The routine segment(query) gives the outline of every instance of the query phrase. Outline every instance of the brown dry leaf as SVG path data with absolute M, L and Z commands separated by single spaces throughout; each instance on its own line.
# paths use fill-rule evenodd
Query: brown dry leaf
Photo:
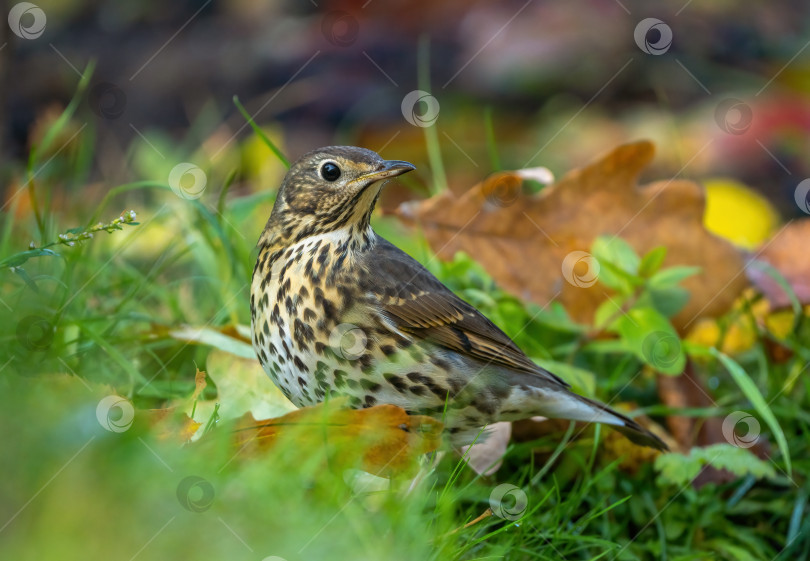
M 193 420 L 186 414 L 174 407 L 170 408 L 154 409 L 139 411 L 137 415 L 145 420 L 146 423 L 150 425 L 157 439 L 164 441 L 172 441 L 180 443 L 185 443 L 191 440 L 200 427 L 200 423 Z
M 807 243 L 810 238 L 810 218 L 790 222 L 770 240 L 764 244 L 761 253 L 757 254 L 757 259 L 767 262 L 781 273 L 790 285 L 802 304 L 810 304 L 810 258 L 807 251 Z M 773 309 L 777 309 L 790 306 L 789 297 L 774 279 L 762 270 L 750 266 L 747 270 L 748 276 L 753 283 L 771 302 Z
M 278 418 L 257 421 L 248 413 L 235 426 L 235 446 L 242 453 L 255 454 L 268 450 L 283 437 L 294 438 L 301 450 L 326 448 L 330 461 L 330 467 L 342 471 L 349 468 L 358 468 L 376 475 L 386 476 L 413 473 L 419 455 L 433 451 L 439 446 L 443 425 L 437 420 L 424 416 L 410 416 L 402 409 L 393 405 L 378 405 L 370 408 L 357 410 L 342 408 L 333 403 L 299 409 Z
M 709 233 L 702 224 L 705 202 L 703 189 L 694 182 L 682 180 L 658 181 L 642 187 L 637 186 L 638 176 L 653 158 L 654 148 L 650 142 L 642 141 L 621 146 L 595 162 L 565 175 L 561 180 L 536 195 L 528 196 L 523 193 L 517 173 L 497 174 L 458 197 L 447 191 L 424 201 L 402 204 L 396 214 L 405 220 L 422 225 L 429 244 L 440 258 L 451 259 L 457 251 L 465 251 L 483 265 L 500 286 L 522 298 L 544 305 L 554 299 L 563 303 L 574 320 L 590 324 L 595 310 L 606 298 L 605 288 L 597 283 L 589 287 L 578 287 L 565 281 L 561 270 L 564 259 L 572 251 L 588 251 L 598 235 L 619 235 L 642 254 L 662 244 L 669 249 L 664 266 L 687 265 L 702 267 L 703 272 L 683 282 L 693 296 L 672 322 L 681 331 L 696 318 L 718 315 L 726 311 L 747 283 L 741 272 L 744 266 L 743 255 L 728 242 Z

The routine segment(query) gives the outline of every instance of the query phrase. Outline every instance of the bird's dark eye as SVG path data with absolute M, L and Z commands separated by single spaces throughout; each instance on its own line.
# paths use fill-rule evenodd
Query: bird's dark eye
M 333 182 L 337 180 L 341 176 L 341 171 L 337 164 L 331 162 L 327 162 L 322 165 L 321 170 L 321 175 L 326 181 Z

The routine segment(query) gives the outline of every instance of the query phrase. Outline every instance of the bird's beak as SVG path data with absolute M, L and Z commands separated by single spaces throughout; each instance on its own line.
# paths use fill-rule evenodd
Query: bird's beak
M 406 161 L 394 160 L 387 160 L 382 163 L 378 170 L 364 175 L 358 178 L 361 181 L 368 184 L 400 175 L 416 169 L 414 165 Z

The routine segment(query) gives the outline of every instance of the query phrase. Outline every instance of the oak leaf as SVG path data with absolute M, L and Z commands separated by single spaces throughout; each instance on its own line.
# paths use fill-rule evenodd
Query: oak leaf
M 592 272 L 588 262 L 572 261 L 566 282 L 563 263 L 574 252 L 588 252 L 594 240 L 601 235 L 615 235 L 624 239 L 641 255 L 658 246 L 668 248 L 664 266 L 685 265 L 701 267 L 702 272 L 682 282 L 691 293 L 688 303 L 673 319 L 674 326 L 683 332 L 694 321 L 702 317 L 719 315 L 726 311 L 746 285 L 743 254 L 728 242 L 709 233 L 703 225 L 705 198 L 702 188 L 694 182 L 676 179 L 655 182 L 640 188 L 637 183 L 638 176 L 653 158 L 654 148 L 650 142 L 643 141 L 621 146 L 595 162 L 569 173 L 536 195 L 526 195 L 522 190 L 522 180 L 517 172 L 495 174 L 459 197 L 447 191 L 424 201 L 402 204 L 396 212 L 403 220 L 420 224 L 431 247 L 441 259 L 451 259 L 459 250 L 468 253 L 483 265 L 501 287 L 522 298 L 544 305 L 555 299 L 561 302 L 574 320 L 591 324 L 595 310 L 608 296 L 605 287 L 585 277 Z

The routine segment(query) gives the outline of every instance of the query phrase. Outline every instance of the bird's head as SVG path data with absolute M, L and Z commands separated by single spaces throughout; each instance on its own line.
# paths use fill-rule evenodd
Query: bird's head
M 310 236 L 345 229 L 352 235 L 362 235 L 368 228 L 371 215 L 383 184 L 386 180 L 415 169 L 413 165 L 405 161 L 385 160 L 372 150 L 348 146 L 331 146 L 314 150 L 304 155 L 291 166 L 280 187 L 272 213 L 266 227 L 266 232 L 282 239 L 290 244 Z

